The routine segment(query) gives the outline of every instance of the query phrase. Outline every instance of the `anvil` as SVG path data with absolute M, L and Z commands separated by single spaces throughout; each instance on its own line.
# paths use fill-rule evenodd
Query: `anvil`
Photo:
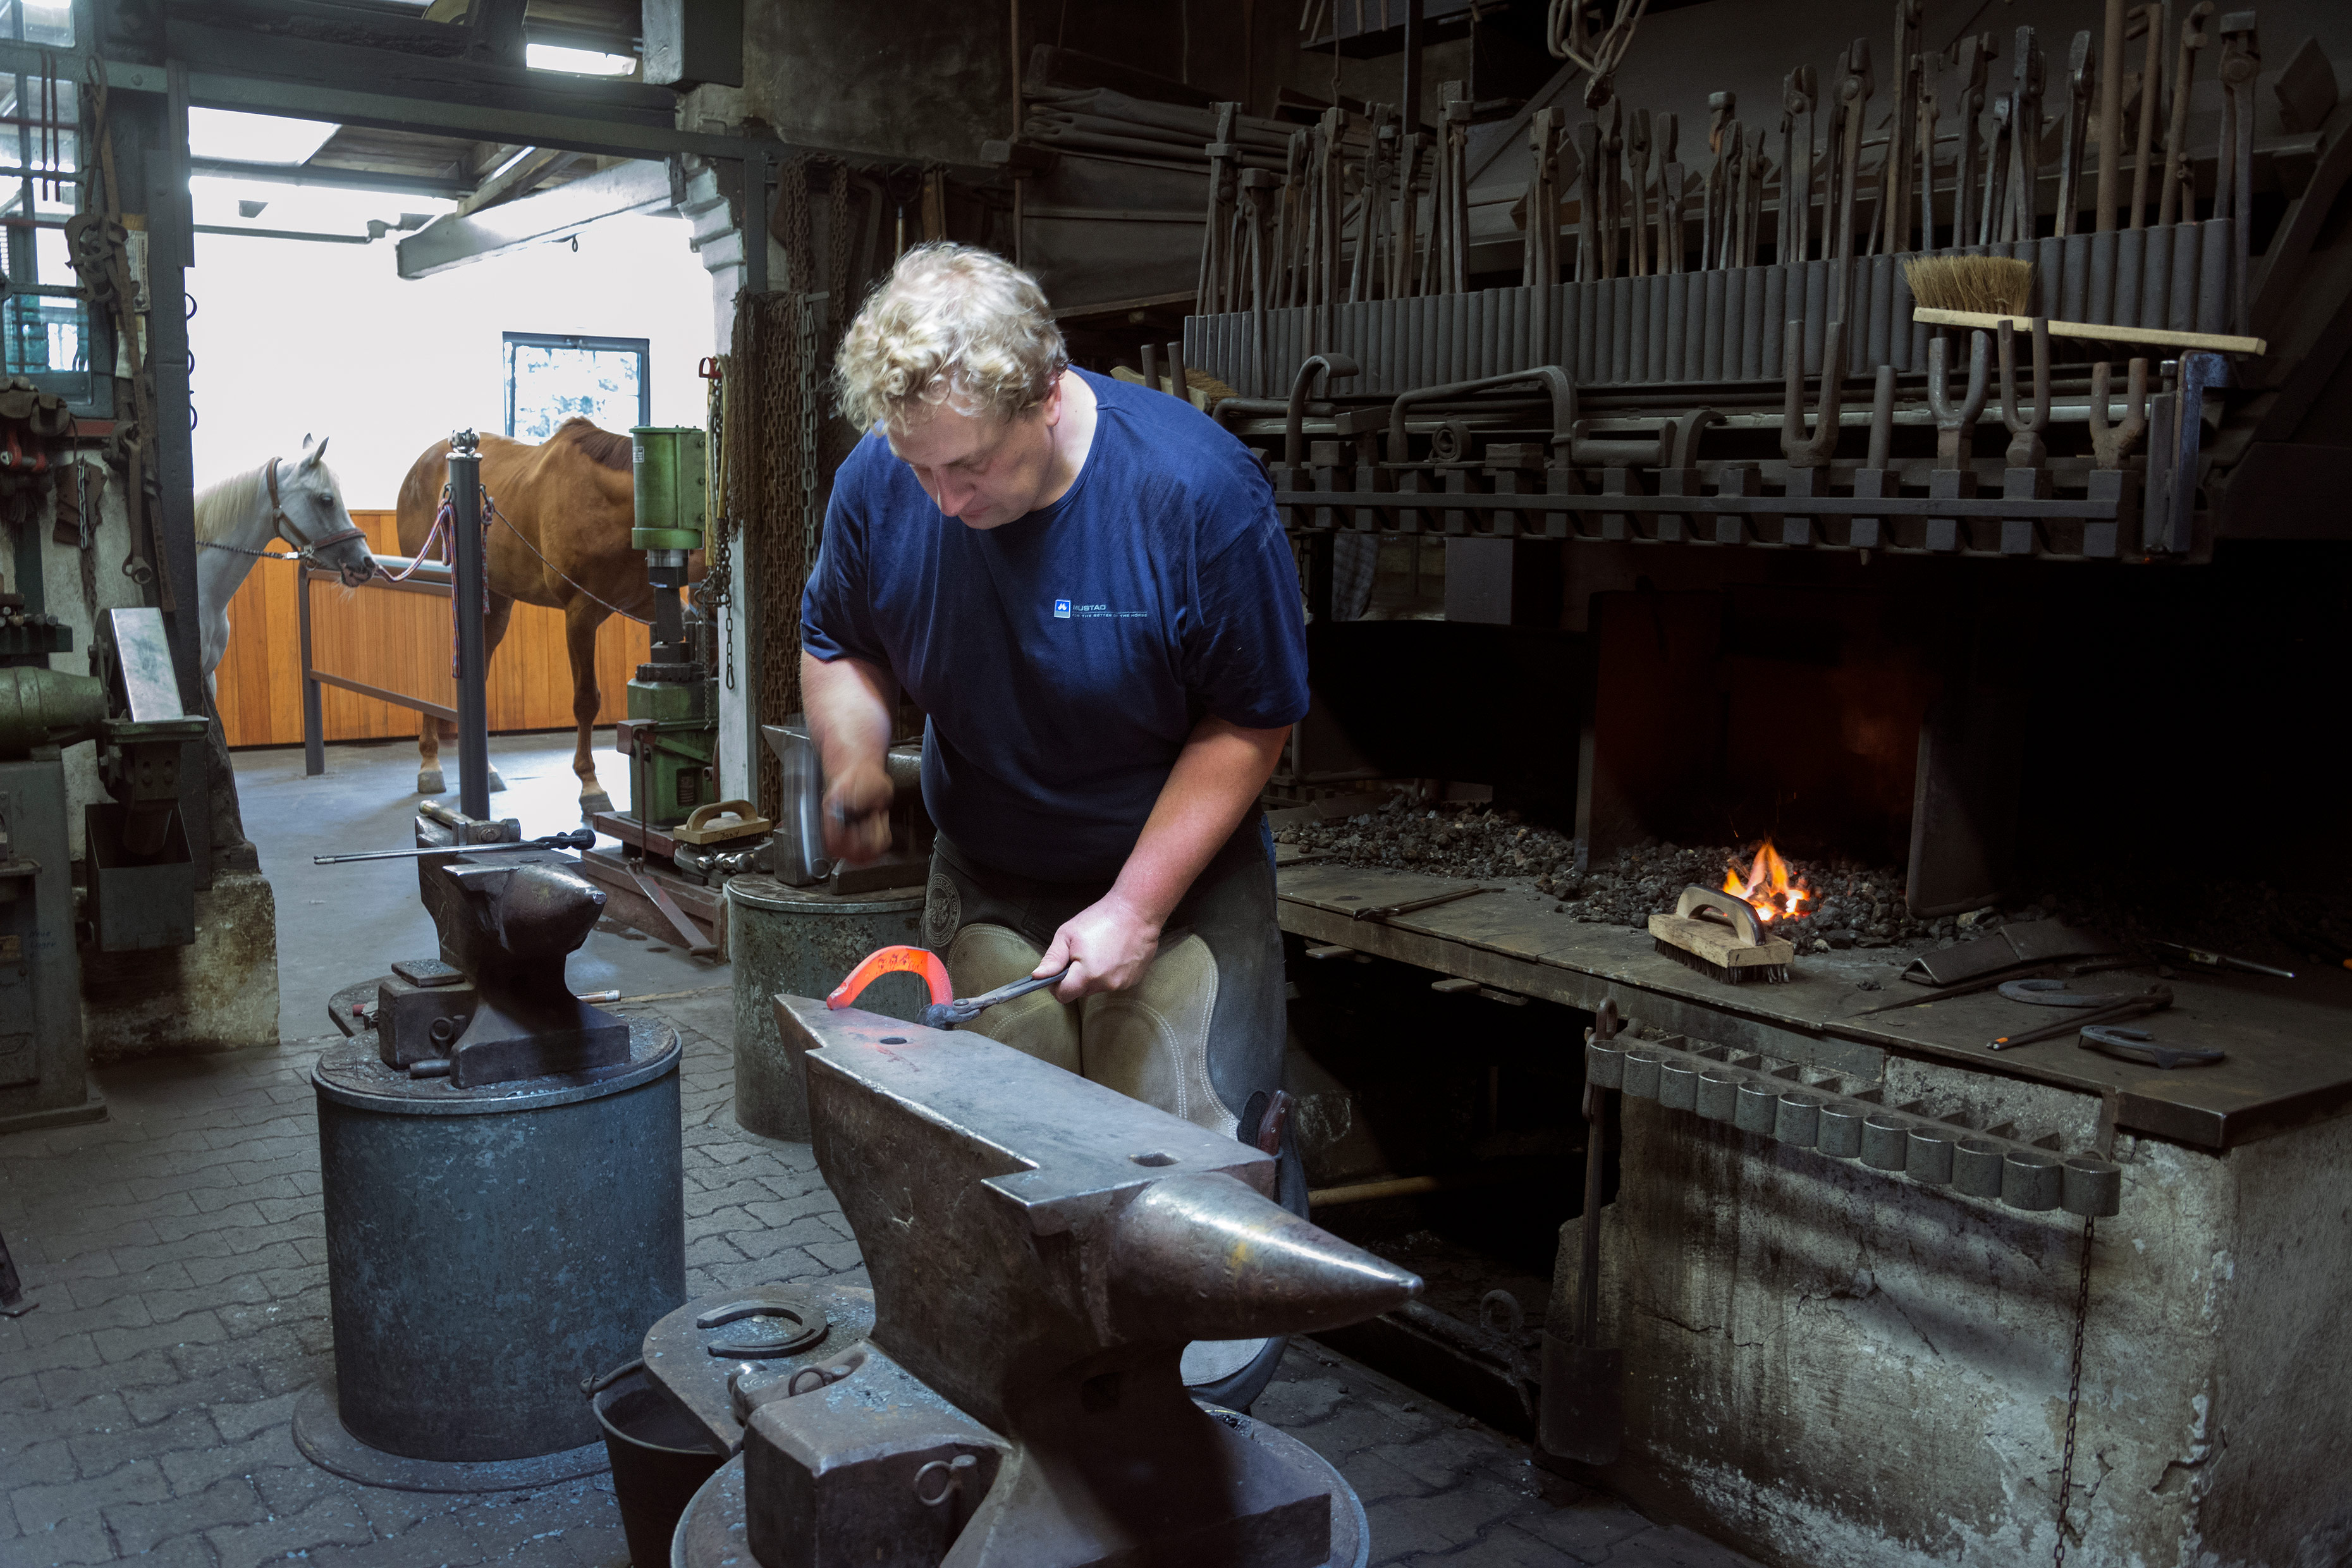
M 862 1247 L 877 1303 L 870 1338 L 817 1377 L 795 1377 L 748 1394 L 744 1478 L 749 1544 L 763 1568 L 892 1564 L 1050 1568 L 1170 1563 L 1318 1568 L 1330 1557 L 1336 1473 L 1296 1458 L 1187 1397 L 1178 1365 L 1186 1342 L 1317 1331 L 1369 1319 L 1417 1295 L 1420 1279 L 1289 1213 L 1274 1201 L 1274 1158 L 971 1032 L 946 1032 L 802 997 L 777 998 L 780 1033 L 808 1083 L 815 1155 Z
M 443 953 L 466 978 L 463 986 L 436 986 L 422 995 L 440 1014 L 428 1036 L 421 1020 L 411 1029 L 382 1028 L 385 1064 L 403 1068 L 436 1055 L 449 1061 L 451 1083 L 467 1089 L 543 1075 L 611 1068 L 629 1060 L 627 1023 L 575 997 L 564 978 L 565 958 L 581 945 L 604 908 L 605 893 L 559 864 L 524 863 L 510 855 L 485 864 L 460 858 L 421 868 L 421 892 L 437 927 Z M 397 988 L 404 995 L 419 991 L 395 976 L 379 989 L 380 1008 L 390 1024 Z

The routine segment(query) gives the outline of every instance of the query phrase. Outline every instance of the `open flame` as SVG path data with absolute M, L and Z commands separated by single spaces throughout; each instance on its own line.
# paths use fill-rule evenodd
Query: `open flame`
M 1791 878 L 1787 865 L 1768 838 L 1757 850 L 1750 866 L 1744 874 L 1736 860 L 1727 871 L 1721 889 L 1746 900 L 1755 908 L 1759 921 L 1769 921 L 1780 917 L 1797 917 L 1803 913 L 1802 904 L 1813 896 L 1809 886 Z

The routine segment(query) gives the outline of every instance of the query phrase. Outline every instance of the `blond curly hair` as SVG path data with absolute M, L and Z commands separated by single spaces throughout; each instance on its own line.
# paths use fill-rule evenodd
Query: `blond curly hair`
M 839 412 L 862 430 L 903 424 L 918 407 L 950 406 L 965 415 L 1011 418 L 1043 401 L 1069 362 L 1064 340 L 1035 279 L 988 250 L 940 241 L 910 248 L 870 294 L 843 340 L 835 370 Z

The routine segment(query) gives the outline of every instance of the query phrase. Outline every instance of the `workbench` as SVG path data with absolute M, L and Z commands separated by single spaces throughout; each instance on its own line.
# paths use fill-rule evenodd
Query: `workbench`
M 2122 1170 L 2121 1212 L 2093 1223 L 2063 1212 L 2027 1213 L 1628 1096 L 1619 1100 L 1618 1184 L 1602 1214 L 1599 1343 L 1623 1352 L 1624 1453 L 1596 1478 L 1656 1517 L 1685 1521 L 1769 1562 L 1869 1566 L 2050 1560 L 2061 1454 L 2077 1427 L 2068 1544 L 2084 1563 L 2289 1563 L 2352 1521 L 2351 1353 L 2341 1327 L 2352 1284 L 2352 974 L 2325 970 L 2290 980 L 2200 971 L 2168 973 L 2175 1005 L 2140 1023 L 2168 1045 L 2223 1047 L 2224 1062 L 2164 1072 L 2079 1049 L 2074 1034 L 1994 1054 L 1991 1037 L 2056 1020 L 1992 991 L 1943 997 L 1899 978 L 1915 947 L 1800 953 L 1790 983 L 1726 985 L 1657 953 L 1647 932 L 1579 921 L 1522 887 L 1357 920 L 1352 910 L 1407 904 L 1469 885 L 1459 879 L 1288 859 L 1277 868 L 1279 923 L 1315 951 L 1371 954 L 1496 992 L 1590 1010 L 1612 998 L 1638 1038 L 1670 1035 L 1762 1058 L 1760 1066 L 1877 1092 L 1884 1103 L 2112 1158 Z M 1563 1229 L 1549 1327 L 1569 1331 L 1581 1221 Z M 2138 991 L 2158 973 L 2148 965 L 2086 977 L 2082 989 Z M 2081 1345 L 2079 1418 L 2070 1419 L 2071 1349 Z M 1562 1021 L 1561 1052 L 1581 1049 L 1573 1023 Z
M 1913 950 L 1891 948 L 1800 954 L 1789 984 L 1721 984 L 1658 953 L 1649 934 L 1554 913 L 1556 899 L 1507 888 L 1391 915 L 1358 920 L 1352 910 L 1428 899 L 1474 883 L 1412 872 L 1342 867 L 1295 858 L 1276 870 L 1281 928 L 1316 945 L 1339 946 L 1588 1012 L 1614 998 L 1621 1016 L 1694 1039 L 1874 1080 L 1889 1052 L 2114 1100 L 2116 1128 L 2218 1152 L 2352 1110 L 2352 973 L 2322 969 L 2290 981 L 2241 973 L 2167 971 L 2175 1005 L 2140 1024 L 2171 1045 L 2227 1049 L 2228 1059 L 2208 1068 L 2163 1071 L 2080 1049 L 2072 1034 L 1995 1054 L 1985 1047 L 1997 1035 L 2059 1020 L 2056 1011 L 2006 1000 L 1992 990 L 1938 999 L 1934 989 L 1899 980 Z M 2084 990 L 2142 989 L 2158 972 L 2150 966 L 2116 971 L 2082 983 Z M 1916 991 L 1916 1005 L 1865 1014 Z

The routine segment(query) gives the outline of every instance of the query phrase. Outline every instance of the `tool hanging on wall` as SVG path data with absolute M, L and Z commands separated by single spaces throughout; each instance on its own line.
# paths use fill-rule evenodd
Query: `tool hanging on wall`
M 2061 119 L 2061 159 L 2054 234 L 2062 238 L 2074 232 L 2081 203 L 2080 178 L 2085 142 L 2089 132 L 2092 100 L 2098 68 L 2093 58 L 2090 32 L 2086 29 L 2076 34 L 2069 49 L 2066 109 Z
M 2211 0 L 2198 0 L 2182 20 L 2178 50 L 2170 81 L 2169 121 L 2166 142 L 2167 155 L 2162 188 L 2158 195 L 2158 226 L 2173 225 L 2177 217 L 2194 217 L 2194 170 L 2189 155 L 2188 129 L 2197 57 L 2210 43 L 2202 25 L 2217 9 Z
M 2163 51 L 2167 6 L 2161 0 L 2132 10 L 2129 35 L 2145 38 L 2144 59 L 2139 79 L 2139 109 L 2127 230 L 2141 230 L 2145 227 L 2157 121 L 2162 100 Z
M 1998 238 L 2005 242 L 2032 239 L 2037 226 L 2037 203 L 2045 68 L 2033 26 L 2021 26 L 2016 29 L 2010 98 L 2010 161 L 2007 204 Z
M 1873 254 L 1893 255 L 1909 248 L 1909 183 L 1913 169 L 1910 155 L 1910 138 L 1915 134 L 1924 65 L 1920 53 L 1922 0 L 1895 0 L 1896 25 L 1891 67 L 1895 78 L 1894 105 L 1886 124 L 1886 141 L 1881 164 L 1879 195 L 1872 226 L 1877 234 Z
M 2249 249 L 2252 226 L 2252 153 L 2256 131 L 2254 92 L 2261 67 L 2254 12 L 2242 10 L 2223 16 L 2221 25 L 2224 42 L 2219 69 L 2225 96 L 2213 215 L 2231 221 L 2225 295 L 2232 331 L 2242 334 L 2249 331 Z
M 1779 212 L 1778 258 L 1783 261 L 1801 261 L 1809 258 L 1811 244 L 1811 212 L 1814 163 L 1813 132 L 1818 94 L 1815 72 L 1811 65 L 1800 65 L 1784 78 L 1780 129 L 1782 146 L 1780 199 Z

